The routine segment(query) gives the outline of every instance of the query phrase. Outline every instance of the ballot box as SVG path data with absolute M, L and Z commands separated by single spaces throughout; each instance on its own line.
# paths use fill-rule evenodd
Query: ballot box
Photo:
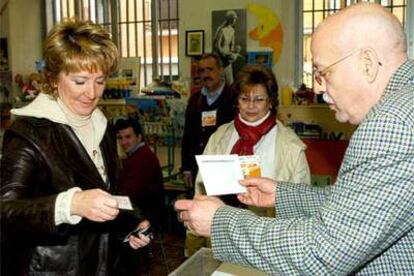
M 249 276 L 255 275 L 256 276 L 264 276 L 269 274 L 259 271 L 252 268 L 228 263 L 223 263 L 220 261 L 213 258 L 213 254 L 211 249 L 207 248 L 201 248 L 192 256 L 188 259 L 175 270 L 168 275 L 173 276 L 194 276 L 192 275 L 208 276 L 212 275 L 215 276 L 226 275 Z

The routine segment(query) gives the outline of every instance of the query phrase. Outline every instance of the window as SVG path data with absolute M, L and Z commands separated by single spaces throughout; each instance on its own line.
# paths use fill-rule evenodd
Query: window
M 112 33 L 114 41 L 118 46 L 121 57 L 141 57 L 141 86 L 143 87 L 152 82 L 153 77 L 158 76 L 162 79 L 170 81 L 178 74 L 178 0 L 46 0 L 46 25 L 48 30 L 57 22 L 64 18 L 71 17 L 75 17 L 85 20 L 90 20 L 103 26 Z
M 300 57 L 299 74 L 302 74 L 297 77 L 300 83 L 304 83 L 308 87 L 313 87 L 313 80 L 312 75 L 313 71 L 312 64 L 312 58 L 310 48 L 311 35 L 316 27 L 323 19 L 345 7 L 357 2 L 377 2 L 388 8 L 391 12 L 397 16 L 404 26 L 406 25 L 408 12 L 407 3 L 408 0 L 372 0 L 368 1 L 354 0 L 300 0 L 301 12 L 300 16 L 301 18 L 299 25 L 301 28 L 300 37 L 299 41 L 301 41 L 298 51 L 298 56 Z

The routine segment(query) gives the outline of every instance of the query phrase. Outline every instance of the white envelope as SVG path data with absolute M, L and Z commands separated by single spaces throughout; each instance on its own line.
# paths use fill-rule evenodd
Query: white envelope
M 246 188 L 239 183 L 239 180 L 244 179 L 238 155 L 196 155 L 196 159 L 199 169 L 206 191 L 207 195 L 214 195 L 237 194 L 246 192 Z

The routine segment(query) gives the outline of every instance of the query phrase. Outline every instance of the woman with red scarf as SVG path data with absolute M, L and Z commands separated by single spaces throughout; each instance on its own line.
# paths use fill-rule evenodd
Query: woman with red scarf
M 207 155 L 222 154 L 236 154 L 244 156 L 257 155 L 260 159 L 260 171 L 262 176 L 280 181 L 294 183 L 310 183 L 310 170 L 305 155 L 306 146 L 292 130 L 286 127 L 276 119 L 278 103 L 278 85 L 275 77 L 271 70 L 259 65 L 246 65 L 238 74 L 232 88 L 235 106 L 238 110 L 234 120 L 219 127 L 215 133 L 211 136 L 203 154 Z M 198 246 L 209 246 L 200 239 L 194 239 L 187 235 L 186 246 L 189 254 L 195 252 Z M 274 208 L 249 207 L 253 211 L 260 216 L 274 216 Z M 199 173 L 196 180 L 195 194 L 205 194 L 204 187 Z M 239 203 L 234 195 L 221 197 L 227 204 L 238 205 Z M 202 244 L 196 246 L 198 242 Z

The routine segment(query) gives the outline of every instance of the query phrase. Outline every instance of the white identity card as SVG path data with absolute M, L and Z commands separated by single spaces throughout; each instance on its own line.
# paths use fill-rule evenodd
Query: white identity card
M 246 192 L 246 188 L 239 183 L 239 180 L 244 179 L 238 155 L 196 155 L 196 159 L 202 178 L 207 195 L 214 195 L 237 194 Z
M 129 197 L 127 196 L 113 196 L 116 200 L 118 203 L 118 208 L 121 209 L 129 210 L 133 210 L 133 208 Z

